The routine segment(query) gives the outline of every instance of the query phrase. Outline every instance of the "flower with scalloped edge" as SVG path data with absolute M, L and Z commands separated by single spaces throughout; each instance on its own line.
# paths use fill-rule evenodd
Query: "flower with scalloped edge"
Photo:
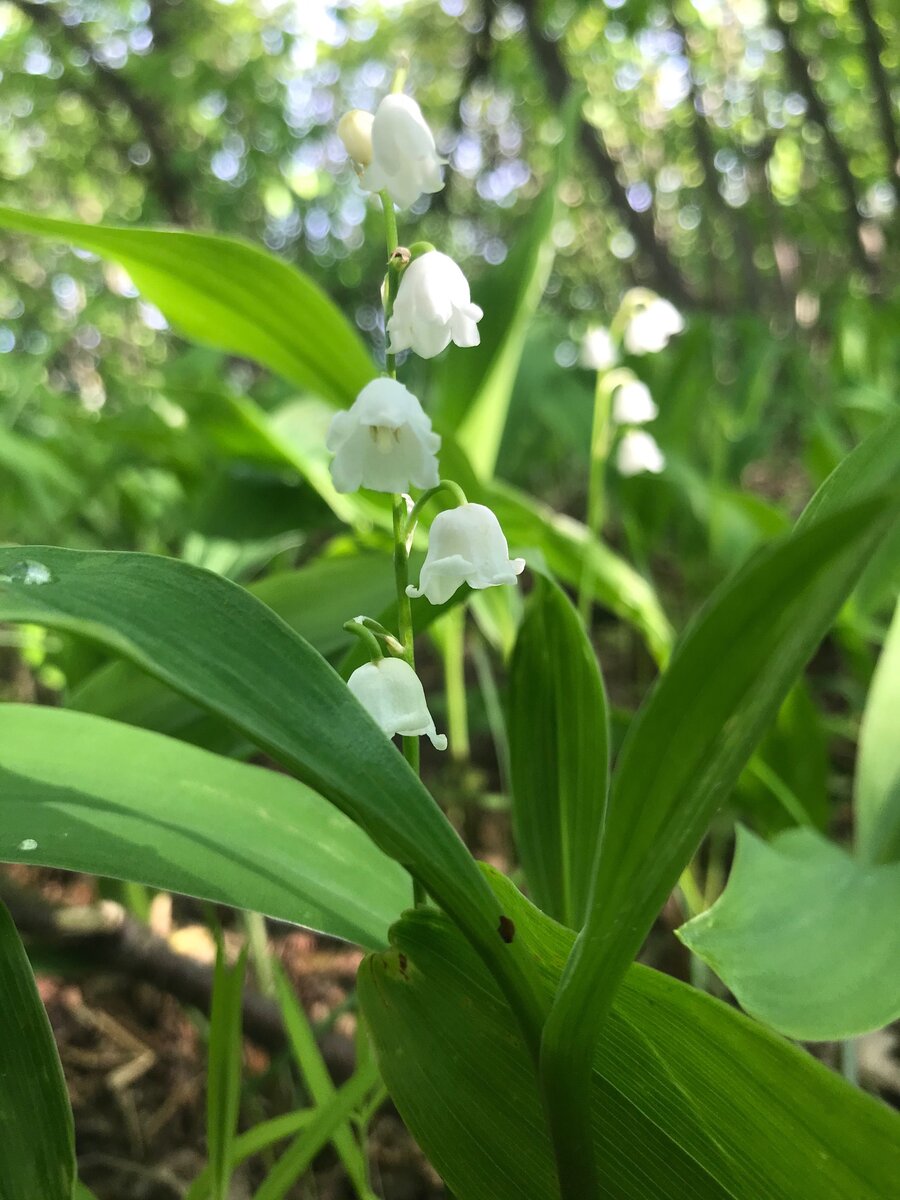
M 628 477 L 643 473 L 660 474 L 665 467 L 665 456 L 655 439 L 647 431 L 634 429 L 626 432 L 619 443 L 616 455 L 616 466 L 621 475 Z
M 468 281 L 459 266 L 447 255 L 432 249 L 414 258 L 403 272 L 387 329 L 390 340 L 389 351 L 393 355 L 410 348 L 422 358 L 431 358 L 442 352 L 452 340 L 459 347 L 477 346 L 480 341 L 477 323 L 483 316 L 482 308 L 472 303 Z
M 618 354 L 615 342 L 609 329 L 602 326 L 595 326 L 588 329 L 581 343 L 579 359 L 581 366 L 594 371 L 606 371 L 615 365 L 618 360 Z
M 495 514 L 486 505 L 467 503 L 438 513 L 431 525 L 427 555 L 421 570 L 419 588 L 409 584 L 406 590 L 410 597 L 425 595 L 431 603 L 437 605 L 445 603 L 464 582 L 476 590 L 499 585 L 514 585 L 525 566 L 524 558 L 510 559 L 508 544 Z
M 388 737 L 399 735 L 412 737 L 426 735 L 438 751 L 447 748 L 447 737 L 437 733 L 434 721 L 429 711 L 423 687 L 413 668 L 404 660 L 397 658 L 380 658 L 359 667 L 349 676 L 348 685 L 351 692 Z
M 336 412 L 326 435 L 326 448 L 335 455 L 330 468 L 334 485 L 339 492 L 348 493 L 363 487 L 382 492 L 398 493 L 407 492 L 411 485 L 421 488 L 436 487 L 439 478 L 437 454 L 441 441 L 440 436 L 432 431 L 431 422 L 417 398 L 396 380 L 384 377 L 371 381 L 364 387 L 349 410 Z
M 629 353 L 637 355 L 659 352 L 667 346 L 670 339 L 684 330 L 684 319 L 672 303 L 658 296 L 654 296 L 648 302 L 640 305 L 631 317 L 625 329 L 623 341 L 626 349 Z
M 640 425 L 654 420 L 658 415 L 658 409 L 646 384 L 639 380 L 633 379 L 620 385 L 614 392 L 612 413 L 613 419 L 617 424 L 630 425 Z
M 384 97 L 379 104 L 369 126 L 362 118 L 368 115 L 357 109 L 343 118 L 338 130 L 351 157 L 366 167 L 360 175 L 360 185 L 369 192 L 387 191 L 394 203 L 401 208 L 409 208 L 423 193 L 432 194 L 443 188 L 443 161 L 437 154 L 434 138 L 415 100 L 403 94 L 393 93 Z M 344 120 L 352 116 L 355 120 L 343 128 L 351 137 L 346 139 L 341 132 Z M 369 156 L 360 159 L 359 152 Z
M 349 156 L 358 167 L 366 167 L 371 163 L 373 154 L 372 133 L 374 119 L 372 114 L 360 109 L 354 109 L 343 115 L 338 123 L 337 132 Z

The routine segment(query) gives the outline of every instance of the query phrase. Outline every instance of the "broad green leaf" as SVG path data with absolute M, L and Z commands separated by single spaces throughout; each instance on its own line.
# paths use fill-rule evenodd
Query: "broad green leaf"
M 861 858 L 868 863 L 890 863 L 900 859 L 900 604 L 898 604 L 871 686 L 861 726 L 855 789 L 855 811 L 858 847 Z
M 255 360 L 303 388 L 308 388 L 334 402 L 348 404 L 377 372 L 361 340 L 330 299 L 311 280 L 294 267 L 247 242 L 219 236 L 182 231 L 87 225 L 0 207 L 0 227 L 50 237 L 87 249 L 124 266 L 143 295 L 158 306 L 179 331 L 191 339 Z
M 343 622 L 361 613 L 378 617 L 395 596 L 391 558 L 387 553 L 366 553 L 320 558 L 299 570 L 276 572 L 250 585 L 248 591 L 269 606 L 274 612 L 324 656 L 330 658 L 346 650 L 354 639 L 343 630 Z M 204 745 L 211 745 L 211 720 L 194 704 L 128 662 L 117 660 L 101 666 L 68 695 L 69 707 L 193 741 L 202 736 Z M 235 736 L 217 723 L 215 749 L 226 750 L 235 745 Z
M 799 531 L 813 524 L 824 516 L 850 504 L 859 501 L 896 482 L 898 461 L 900 461 L 900 413 L 889 419 L 845 457 L 817 491 L 797 521 L 795 529 Z
M 509 255 L 501 266 L 489 272 L 483 283 L 475 289 L 475 298 L 485 312 L 479 326 L 480 344 L 464 354 L 448 355 L 438 376 L 439 397 L 437 426 L 453 429 L 479 475 L 487 480 L 493 473 L 523 352 L 530 327 L 548 281 L 555 256 L 552 231 L 559 212 L 558 187 L 568 167 L 582 98 L 573 94 L 562 117 L 563 134 L 556 149 L 553 168 L 525 226 L 520 231 Z
M 399 752 L 352 696 L 329 663 L 270 610 L 239 586 L 205 571 L 174 560 L 134 553 L 83 552 L 47 547 L 0 548 L 0 620 L 31 623 L 69 630 L 103 643 L 228 722 L 360 825 L 380 849 L 407 868 L 464 930 L 497 975 L 534 1047 L 541 1018 L 526 962 L 515 947 L 502 942 L 499 905 L 452 826 Z
M 761 742 L 755 755 L 741 777 L 737 800 L 737 807 L 751 813 L 761 830 L 768 836 L 793 825 L 812 825 L 825 830 L 830 816 L 827 786 L 828 766 L 828 745 L 821 715 L 805 682 L 802 678 L 793 688 L 780 708 L 775 722 Z
M 576 944 L 543 1036 L 542 1060 L 565 1162 L 578 1186 L 588 1186 L 589 1169 L 579 1154 L 585 1056 L 594 1042 L 617 984 L 707 828 L 709 820 L 733 788 L 747 760 L 819 641 L 831 626 L 867 558 L 896 517 L 897 501 L 881 497 L 829 515 L 763 550 L 720 588 L 684 635 L 668 667 L 630 727 L 617 764 L 597 857 L 588 920 Z
M 900 1177 L 900 1121 L 889 1110 L 852 1087 L 804 1053 L 722 1003 L 648 968 L 632 965 L 618 989 L 610 1018 L 591 1057 L 592 1133 L 604 1180 L 598 1195 L 631 1200 L 884 1200 Z M 507 1008 L 488 974 L 450 922 L 433 910 L 415 910 L 392 930 L 393 949 L 366 959 L 359 974 L 359 995 L 385 1082 L 403 1118 L 458 1200 L 553 1200 L 559 1193 L 534 1070 Z M 547 993 L 554 990 L 574 937 L 530 905 L 503 878 L 493 878 L 498 895 L 537 964 Z
M 601 829 L 608 784 L 608 717 L 606 699 L 596 657 L 577 612 L 559 586 L 540 576 L 529 600 L 510 664 L 508 722 L 516 844 L 534 900 L 542 910 L 572 929 L 580 928 L 585 916 L 593 860 Z
M 0 704 L 0 860 L 53 866 L 130 880 L 261 912 L 371 947 L 385 945 L 388 926 L 411 900 L 411 888 L 405 872 L 377 849 L 359 828 L 308 787 L 280 773 L 234 762 L 160 735 L 85 714 L 26 705 Z
M 73 1123 L 64 1079 L 53 1036 L 22 942 L 6 908 L 0 903 L 0 1085 L 0 1144 L 3 1162 L 0 1171 L 0 1200 L 23 1200 L 27 1197 L 43 1200 L 71 1200 L 75 1176 L 75 1157 Z
M 768 844 L 745 829 L 739 829 L 735 858 L 727 886 L 714 905 L 678 930 L 680 939 L 722 979 L 746 1011 L 787 1036 L 800 1040 L 841 1040 L 880 1028 L 900 1016 L 900 923 L 887 915 L 900 912 L 900 863 L 881 866 L 862 865 L 812 829 L 790 829 Z

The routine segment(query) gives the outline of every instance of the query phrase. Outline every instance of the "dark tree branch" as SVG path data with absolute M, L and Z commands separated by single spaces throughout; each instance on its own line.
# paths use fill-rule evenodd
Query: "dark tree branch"
M 788 72 L 794 86 L 805 100 L 809 116 L 821 129 L 826 153 L 843 196 L 852 255 L 858 267 L 871 278 L 875 273 L 875 267 L 865 253 L 860 234 L 860 211 L 856 182 L 850 169 L 848 160 L 831 124 L 825 105 L 814 84 L 809 64 L 797 43 L 793 26 L 784 20 L 779 10 L 778 0 L 768 0 L 768 9 L 771 23 L 780 34 L 784 43 Z
M 35 3 L 30 0 L 10 0 L 14 5 L 49 35 L 59 37 L 89 55 L 94 73 L 94 82 L 97 88 L 126 108 L 139 130 L 151 153 L 150 166 L 155 194 L 173 223 L 186 225 L 190 223 L 189 185 L 187 178 L 173 168 L 171 140 L 166 133 L 161 113 L 150 99 L 140 94 L 127 77 L 98 60 L 95 46 L 77 26 L 65 24 L 53 5 Z M 104 101 L 83 86 L 82 90 L 96 109 L 103 111 Z
M 879 112 L 884 147 L 888 160 L 889 179 L 899 208 L 900 206 L 900 141 L 894 119 L 894 109 L 889 81 L 881 58 L 884 47 L 882 32 L 875 18 L 869 0 L 855 0 L 856 11 L 864 32 L 866 54 L 871 82 Z
M 744 222 L 736 210 L 727 205 L 718 187 L 715 163 L 715 149 L 694 67 L 693 52 L 688 34 L 681 22 L 673 4 L 670 8 L 670 18 L 674 29 L 681 40 L 684 56 L 688 66 L 689 99 L 692 113 L 691 127 L 695 150 L 703 171 L 704 187 L 711 211 L 719 213 L 725 223 L 730 227 L 740 264 L 745 299 L 758 304 L 764 290 L 762 277 L 754 264 L 752 254 L 752 241 Z
M 150 985 L 184 1003 L 210 1015 L 213 985 L 212 967 L 179 953 L 116 904 L 54 907 L 37 894 L 0 876 L 0 893 L 25 941 L 45 950 L 74 952 L 82 970 L 115 974 Z M 248 1039 L 274 1054 L 286 1048 L 288 1043 L 279 1005 L 257 991 L 245 986 L 242 1011 L 243 1033 Z M 346 1040 L 330 1032 L 321 1039 L 322 1052 L 335 1078 L 345 1079 L 353 1070 Z
M 629 203 L 626 192 L 618 177 L 617 165 L 610 155 L 598 130 L 582 119 L 579 128 L 579 140 L 582 150 L 604 184 L 623 223 L 631 234 L 644 260 L 650 268 L 657 290 L 679 303 L 690 303 L 690 288 L 666 247 L 657 236 L 651 212 L 636 212 Z M 543 34 L 537 9 L 537 0 L 525 0 L 523 7 L 529 40 L 545 77 L 548 92 L 555 105 L 561 107 L 572 88 L 572 82 L 557 44 Z

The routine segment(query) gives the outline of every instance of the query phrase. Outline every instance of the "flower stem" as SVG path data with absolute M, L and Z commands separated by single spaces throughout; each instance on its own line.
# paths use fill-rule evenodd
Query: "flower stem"
M 384 311 L 385 347 L 389 344 L 388 324 L 392 314 L 398 279 L 397 273 L 391 264 L 392 257 L 399 243 L 398 227 L 393 202 L 386 189 L 379 193 L 383 208 L 388 265 L 383 284 L 382 294 Z M 396 357 L 385 348 L 385 366 L 387 374 L 396 379 Z
M 612 396 L 617 387 L 634 379 L 633 373 L 625 368 L 618 368 L 610 371 L 597 373 L 591 440 L 586 524 L 593 538 L 600 538 L 605 515 L 605 471 L 612 439 Z M 584 622 L 588 626 L 593 602 L 595 574 L 587 553 L 582 569 L 578 598 L 578 610 Z

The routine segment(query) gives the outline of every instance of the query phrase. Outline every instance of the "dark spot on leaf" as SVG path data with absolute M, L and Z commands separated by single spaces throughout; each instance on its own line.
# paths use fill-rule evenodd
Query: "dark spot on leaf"
M 515 926 L 513 920 L 502 914 L 499 920 L 499 926 L 498 931 L 503 941 L 508 944 L 513 942 L 515 934 Z
M 401 952 L 398 956 L 398 963 L 401 974 L 405 975 L 408 965 L 408 960 L 406 954 Z

